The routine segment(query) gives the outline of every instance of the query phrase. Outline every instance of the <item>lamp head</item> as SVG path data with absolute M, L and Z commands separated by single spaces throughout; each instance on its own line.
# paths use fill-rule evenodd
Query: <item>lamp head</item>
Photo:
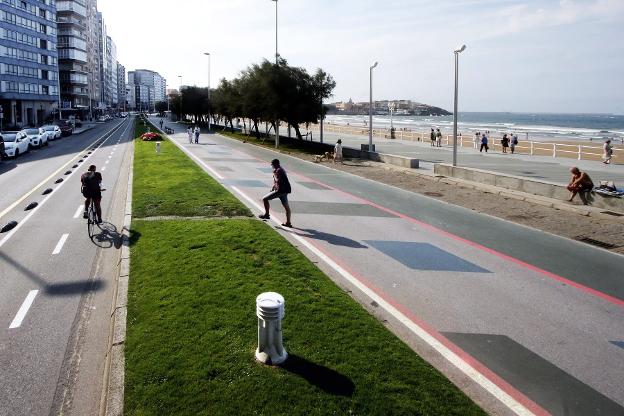
M 454 53 L 459 53 L 463 52 L 466 48 L 466 45 L 461 45 L 461 47 L 460 47 L 455 50 L 454 49 Z
M 210 56 L 210 53 L 206 52 L 204 52 L 204 55 Z
M 378 66 L 378 62 L 376 61 L 371 67 L 371 69 L 373 69 L 377 67 Z

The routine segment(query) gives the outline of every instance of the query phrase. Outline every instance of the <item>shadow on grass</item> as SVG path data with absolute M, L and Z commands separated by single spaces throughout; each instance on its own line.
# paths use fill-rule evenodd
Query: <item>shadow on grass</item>
M 282 369 L 299 376 L 303 378 L 311 384 L 330 394 L 348 397 L 352 397 L 355 390 L 355 385 L 349 378 L 329 368 L 316 364 L 296 355 L 290 354 L 285 363 L 280 366 Z
M 141 233 L 135 230 L 130 229 L 129 242 L 129 246 L 132 246 L 136 244 L 139 240 L 141 236 Z

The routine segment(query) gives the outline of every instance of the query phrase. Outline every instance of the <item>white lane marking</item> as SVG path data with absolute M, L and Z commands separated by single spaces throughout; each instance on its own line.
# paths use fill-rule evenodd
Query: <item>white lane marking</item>
M 15 329 L 20 327 L 24 319 L 34 300 L 38 293 L 38 290 L 31 290 L 28 294 L 10 325 L 8 329 Z
M 106 170 L 106 166 L 105 166 L 101 168 L 100 171 L 102 172 Z
M 55 255 L 59 254 L 68 238 L 69 234 L 63 234 L 57 244 L 52 253 L 54 255 Z
M 73 219 L 77 219 L 80 216 L 84 209 L 84 204 L 80 204 L 82 205 L 79 205 L 73 217 Z
M 535 415 L 527 408 L 451 350 L 419 325 L 414 322 L 350 273 L 301 236 L 291 232 L 291 236 L 307 248 L 343 277 L 398 320 L 413 333 L 444 357 L 448 361 L 504 404 L 517 415 L 526 416 L 531 416 Z M 258 210 L 264 213 L 264 209 L 259 204 L 233 185 L 231 188 Z M 280 221 L 272 217 L 273 222 L 279 225 Z
M 55 193 L 48 194 L 35 209 L 31 210 L 29 214 L 12 230 L 3 238 L 0 241 L 0 247 L 2 247 L 25 223 L 37 212 L 41 209 L 50 198 L 59 192 L 53 192 Z M 73 175 L 76 171 L 75 169 L 71 174 L 67 176 L 65 181 L 60 183 L 56 189 L 57 191 L 64 186 Z M 122 135 L 127 132 L 132 123 L 129 123 L 122 133 Z M 109 139 L 105 139 L 98 147 L 99 148 L 105 144 Z M 123 123 L 118 126 L 118 127 L 122 127 Z M 112 133 L 109 138 L 112 137 Z
M 71 159 L 57 170 L 29 191 L 0 213 L 0 219 L 31 195 L 38 189 L 60 173 L 64 169 L 69 165 L 73 163 L 78 156 L 86 151 L 93 146 L 93 144 L 99 140 L 104 136 L 114 131 L 118 126 L 105 133 L 101 136 L 95 140 L 86 148 L 76 154 L 76 156 Z
M 108 160 L 104 163 L 107 164 L 111 161 L 109 160 Z

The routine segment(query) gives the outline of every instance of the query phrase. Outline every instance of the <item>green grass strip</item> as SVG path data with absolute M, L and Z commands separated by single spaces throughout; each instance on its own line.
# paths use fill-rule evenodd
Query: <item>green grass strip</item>
M 195 216 L 222 217 L 250 216 L 251 212 L 224 188 L 192 161 L 170 141 L 166 139 L 162 141 L 160 154 L 155 153 L 155 142 L 144 142 L 138 139 L 135 142 L 134 177 L 133 210 L 134 217 L 170 216 L 190 217 Z M 138 137 L 150 127 L 152 132 L 157 130 L 150 124 L 143 125 L 141 121 L 137 120 L 135 128 L 135 137 Z
M 133 224 L 127 338 L 125 346 L 126 368 L 125 415 L 482 415 L 482 411 L 440 373 L 429 365 L 337 286 L 295 248 L 264 223 L 250 219 L 204 221 L 138 221 Z M 255 362 L 256 333 L 255 296 L 266 291 L 277 291 L 286 298 L 286 312 L 283 324 L 284 344 L 290 356 L 285 368 L 271 368 Z

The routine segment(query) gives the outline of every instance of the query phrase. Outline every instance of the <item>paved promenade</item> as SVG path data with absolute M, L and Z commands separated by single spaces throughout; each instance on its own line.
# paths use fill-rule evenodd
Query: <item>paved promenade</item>
M 606 165 L 601 162 L 537 156 L 503 154 L 499 152 L 479 153 L 478 149 L 468 148 L 458 148 L 458 165 L 540 180 L 561 184 L 567 184 L 570 178 L 569 169 L 573 166 L 577 166 L 582 170 L 587 171 L 596 184 L 601 180 L 613 180 L 619 187 L 624 187 L 624 161 L 614 160 L 614 164 Z M 378 152 L 421 159 L 421 169 L 433 171 L 433 163 L 452 163 L 452 147 L 432 148 L 429 142 L 419 142 L 383 139 L 374 137 L 373 141 Z M 344 146 L 360 149 L 360 144 L 368 144 L 368 137 L 324 132 L 324 142 L 334 144 L 338 139 L 342 139 Z M 319 141 L 318 133 L 314 132 L 314 141 Z
M 362 303 L 369 306 L 411 345 L 481 400 L 498 403 L 500 414 L 526 414 L 585 415 L 624 414 L 624 288 L 621 282 L 624 257 L 572 241 L 348 174 L 214 134 L 201 136 L 201 144 L 189 144 L 182 127 L 169 123 L 177 132 L 170 138 L 191 155 L 193 159 L 256 213 L 260 213 L 261 198 L 273 184 L 269 160 L 280 157 L 293 185 L 291 200 L 294 229 L 282 229 L 283 211 L 278 201 L 272 201 L 273 215 L 271 224 L 342 286 L 349 288 Z M 390 142 L 386 147 L 447 158 L 450 152 Z M 487 155 L 484 160 L 507 164 L 500 156 Z M 553 162 L 551 176 L 564 167 Z

